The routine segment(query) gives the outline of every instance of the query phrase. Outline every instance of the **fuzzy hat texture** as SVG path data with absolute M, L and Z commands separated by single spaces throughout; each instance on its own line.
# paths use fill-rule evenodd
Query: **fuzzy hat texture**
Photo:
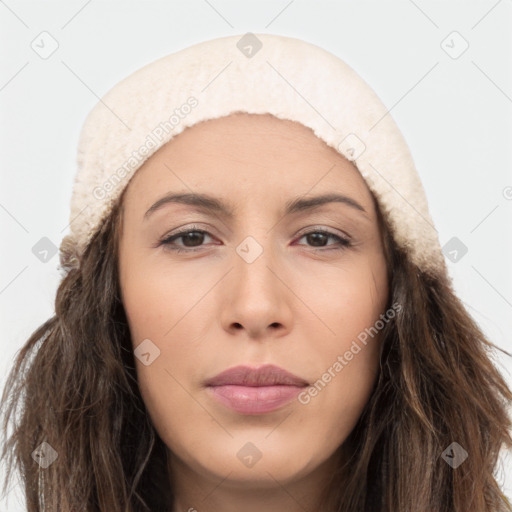
M 247 33 L 203 41 L 154 61 L 133 73 L 109 90 L 90 112 L 83 126 L 78 146 L 77 167 L 71 200 L 70 233 L 63 238 L 60 248 L 60 265 L 67 270 L 79 266 L 81 258 L 92 237 L 107 217 L 136 170 L 163 145 L 188 127 L 205 120 L 223 117 L 235 112 L 260 114 L 269 113 L 279 118 L 298 122 L 312 129 L 317 136 L 355 165 L 373 193 L 397 243 L 419 269 L 432 275 L 446 274 L 446 265 L 436 230 L 429 212 L 425 193 L 407 144 L 387 109 L 372 89 L 342 59 L 315 45 L 295 38 L 261 33 Z

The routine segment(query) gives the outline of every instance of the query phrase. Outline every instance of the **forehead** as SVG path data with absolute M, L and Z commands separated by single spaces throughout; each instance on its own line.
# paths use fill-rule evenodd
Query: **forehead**
M 312 193 L 341 192 L 353 194 L 371 210 L 373 200 L 364 180 L 355 166 L 314 134 L 310 128 L 296 122 L 277 118 L 270 114 L 249 114 L 240 112 L 225 117 L 204 121 L 186 129 L 163 146 L 142 165 L 130 182 L 127 192 L 127 201 L 146 202 L 153 198 L 155 193 L 161 194 L 170 190 L 185 192 L 209 192 L 215 195 L 262 198 L 268 201 L 272 195 L 276 199 Z
M 205 150 L 213 153 L 216 148 L 221 147 L 223 151 L 236 151 L 238 158 L 242 155 L 258 159 L 284 149 L 293 151 L 290 156 L 301 153 L 315 153 L 323 157 L 340 155 L 314 134 L 313 130 L 297 122 L 278 118 L 270 114 L 250 114 L 242 112 L 237 112 L 228 116 L 204 121 L 186 129 L 174 139 L 170 141 L 170 146 L 173 142 L 176 150 L 178 145 L 182 148 L 201 143 Z

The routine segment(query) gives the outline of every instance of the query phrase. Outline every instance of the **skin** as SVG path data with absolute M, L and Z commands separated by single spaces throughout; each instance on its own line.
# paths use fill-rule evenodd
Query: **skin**
M 135 357 L 139 387 L 153 424 L 169 450 L 169 464 L 177 500 L 174 511 L 290 511 L 317 510 L 322 487 L 343 455 L 343 443 L 352 430 L 371 394 L 379 367 L 379 335 L 370 340 L 337 375 L 306 405 L 295 399 L 276 411 L 257 415 L 238 414 L 212 398 L 205 388 L 204 381 L 233 366 L 273 363 L 314 384 L 349 348 L 360 332 L 374 324 L 386 308 L 389 292 L 382 238 L 373 197 L 356 167 L 301 124 L 265 115 L 239 113 L 193 125 L 171 140 L 141 166 L 124 191 L 119 261 L 121 290 L 134 348 L 148 338 L 161 352 L 148 367 Z M 169 192 L 209 193 L 231 204 L 235 213 L 232 219 L 205 212 L 188 205 L 168 203 L 145 217 L 147 209 Z M 364 212 L 343 203 L 331 203 L 284 217 L 285 202 L 293 198 L 314 196 L 335 191 L 351 198 L 364 207 Z M 189 253 L 176 253 L 158 241 L 188 227 L 190 232 L 201 228 L 209 234 L 175 238 L 174 246 L 200 250 Z M 264 252 L 250 264 L 235 249 L 248 235 L 255 239 Z M 242 464 L 236 453 L 249 441 L 263 454 L 252 468 Z M 317 232 L 318 228 L 333 232 L 335 237 L 306 236 L 303 232 Z M 343 247 L 335 236 L 350 238 L 351 246 Z

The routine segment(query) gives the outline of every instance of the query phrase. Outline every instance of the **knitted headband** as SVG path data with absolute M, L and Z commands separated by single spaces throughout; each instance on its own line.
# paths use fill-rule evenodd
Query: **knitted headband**
M 317 46 L 298 39 L 276 35 L 246 33 L 201 42 L 156 60 L 133 73 L 109 90 L 89 114 L 83 126 L 78 146 L 77 169 L 71 201 L 70 233 L 64 237 L 60 249 L 60 264 L 67 269 L 79 266 L 81 258 L 92 237 L 104 221 L 136 170 L 163 145 L 188 127 L 205 120 L 222 117 L 237 111 L 259 114 L 269 113 L 278 118 L 296 121 L 312 129 L 316 135 L 355 165 L 373 193 L 397 243 L 419 269 L 433 275 L 445 272 L 445 261 L 429 211 L 425 194 L 407 145 L 389 112 L 371 88 L 346 64 L 336 56 Z

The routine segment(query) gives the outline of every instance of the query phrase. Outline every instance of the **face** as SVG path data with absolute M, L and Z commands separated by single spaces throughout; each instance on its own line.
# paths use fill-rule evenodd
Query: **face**
M 352 430 L 370 396 L 379 368 L 379 335 L 374 325 L 381 325 L 388 298 L 386 263 L 373 197 L 356 168 L 302 125 L 267 115 L 235 114 L 189 127 L 146 161 L 130 182 L 123 198 L 123 223 L 120 241 L 119 265 L 122 297 L 131 333 L 140 390 L 154 426 L 172 454 L 173 466 L 215 483 L 229 475 L 222 485 L 259 486 L 298 481 L 323 470 Z M 326 202 L 310 200 L 333 193 L 340 199 Z M 217 379 L 220 373 L 239 366 L 247 367 Z M 273 364 L 295 377 L 284 377 L 282 372 L 264 366 Z M 195 195 L 208 194 L 208 200 L 199 201 Z

